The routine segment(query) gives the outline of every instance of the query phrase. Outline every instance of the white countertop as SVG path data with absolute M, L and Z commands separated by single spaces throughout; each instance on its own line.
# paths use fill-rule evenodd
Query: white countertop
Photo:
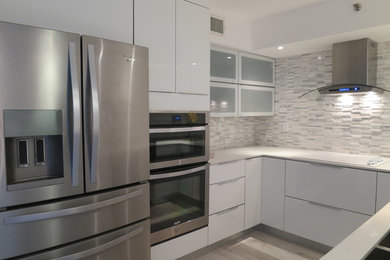
M 329 152 L 310 150 L 286 148 L 257 146 L 252 146 L 250 147 L 246 147 L 215 151 L 212 151 L 210 155 L 210 164 L 217 164 L 232 161 L 264 156 L 272 157 L 284 159 L 289 159 L 302 161 L 322 163 L 348 167 L 371 170 L 385 172 L 390 172 L 390 158 L 383 158 L 384 161 L 375 166 L 367 165 L 368 160 L 379 157 L 375 155 L 364 155 Z
M 325 255 L 321 260 L 337 260 L 341 259 L 346 260 L 351 260 L 364 259 L 378 243 L 383 238 L 387 235 L 390 228 L 390 203 L 385 206 L 373 216 L 350 235 L 346 238 L 334 248 Z

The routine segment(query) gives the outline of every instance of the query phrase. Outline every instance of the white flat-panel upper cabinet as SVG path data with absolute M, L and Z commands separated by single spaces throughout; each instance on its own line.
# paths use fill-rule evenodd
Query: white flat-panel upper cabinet
M 211 116 L 215 117 L 226 116 L 236 116 L 238 109 L 238 86 L 233 84 L 229 84 L 216 82 L 210 82 L 210 106 Z
M 210 16 L 209 9 L 200 6 L 183 0 L 176 0 L 176 92 L 181 93 L 202 94 L 209 95 L 210 91 L 210 87 L 209 83 L 210 79 L 210 35 L 209 30 Z
M 274 88 L 268 87 L 247 86 L 239 85 L 239 115 L 244 116 L 269 116 L 274 115 Z
M 240 53 L 239 56 L 239 67 L 240 65 L 239 82 L 241 84 L 255 85 L 266 86 L 274 86 L 274 59 L 257 55 L 246 53 Z
M 135 6 L 134 19 L 135 23 L 134 38 L 135 45 L 143 46 L 149 48 L 149 91 L 170 92 L 175 92 L 175 0 L 167 0 L 163 1 L 159 0 L 135 0 Z
M 238 52 L 216 46 L 212 46 L 210 52 L 210 80 L 213 81 L 232 83 L 238 83 Z

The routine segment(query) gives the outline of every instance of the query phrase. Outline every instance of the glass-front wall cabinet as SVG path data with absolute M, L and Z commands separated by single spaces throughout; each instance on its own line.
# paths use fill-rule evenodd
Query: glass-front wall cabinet
M 210 104 L 211 116 L 237 116 L 238 100 L 238 89 L 236 84 L 230 84 L 215 82 L 211 82 L 210 95 Z
M 210 66 L 210 75 L 211 81 L 223 82 L 232 83 L 238 83 L 238 53 L 234 51 L 218 47 L 212 46 L 210 53 L 210 59 L 211 63 Z
M 239 88 L 240 103 L 239 110 L 239 115 L 244 116 L 269 116 L 274 114 L 274 88 L 267 87 L 247 86 L 240 85 Z
M 265 86 L 274 86 L 274 59 L 246 53 L 240 53 L 239 57 L 240 61 L 240 72 L 239 83 L 242 84 L 254 85 Z
M 211 81 L 210 88 L 210 104 L 211 116 L 215 117 L 228 116 L 269 116 L 274 114 L 274 83 L 275 63 L 273 58 L 266 57 L 249 53 L 245 53 L 216 46 L 212 46 L 210 54 L 210 76 Z

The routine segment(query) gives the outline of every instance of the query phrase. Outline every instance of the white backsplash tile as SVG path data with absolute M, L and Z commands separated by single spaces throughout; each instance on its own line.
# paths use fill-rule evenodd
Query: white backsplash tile
M 331 84 L 332 74 L 332 52 L 330 50 L 321 52 L 277 59 L 276 64 L 275 113 L 274 117 L 242 117 L 212 118 L 210 123 L 211 129 L 211 149 L 213 150 L 254 145 L 289 147 L 351 153 L 374 154 L 390 157 L 390 93 L 379 94 L 373 93 L 354 95 L 345 94 L 338 96 L 321 95 L 314 93 L 298 98 L 303 93 L 316 88 Z M 378 43 L 378 59 L 377 86 L 390 90 L 390 42 Z

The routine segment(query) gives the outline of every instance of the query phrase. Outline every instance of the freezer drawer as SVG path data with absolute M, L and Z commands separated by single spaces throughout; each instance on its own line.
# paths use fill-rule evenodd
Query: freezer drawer
M 38 260 L 61 259 L 72 259 L 95 260 L 111 260 L 116 259 L 139 260 L 150 260 L 150 245 L 149 241 L 150 237 L 150 225 L 149 220 L 145 220 L 145 221 L 111 232 L 85 240 L 80 241 L 53 250 L 22 257 L 19 259 L 26 260 Z
M 130 224 L 130 223 L 147 218 L 150 214 L 149 205 L 149 184 L 143 184 L 127 188 L 98 194 L 59 202 L 7 211 L 0 214 L 0 259 L 16 256 L 38 251 L 78 240 Z

